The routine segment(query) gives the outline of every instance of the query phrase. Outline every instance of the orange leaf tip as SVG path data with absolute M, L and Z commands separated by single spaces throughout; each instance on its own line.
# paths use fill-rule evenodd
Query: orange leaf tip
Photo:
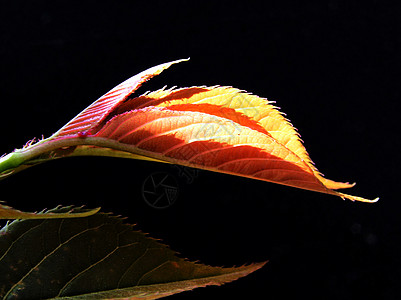
M 379 198 L 379 197 L 376 198 L 372 200 L 357 196 L 355 196 L 338 192 L 335 192 L 334 195 L 340 196 L 343 200 L 347 199 L 353 201 L 363 202 L 368 203 L 374 203 L 378 202 Z

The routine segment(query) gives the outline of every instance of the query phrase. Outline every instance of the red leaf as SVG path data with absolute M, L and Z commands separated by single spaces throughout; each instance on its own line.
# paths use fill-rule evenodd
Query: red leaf
M 156 66 L 155 66 L 132 77 L 120 84 L 108 92 L 93 103 L 58 131 L 54 136 L 62 137 L 63 136 L 68 136 L 85 133 L 89 131 L 99 123 L 114 109 L 140 87 L 142 83 L 159 74 L 173 64 L 186 60 L 178 60 Z
M 314 166 L 295 129 L 283 115 L 267 100 L 231 87 L 195 87 L 155 91 L 138 97 L 131 95 L 142 83 L 180 60 L 151 68 L 127 80 L 110 91 L 96 101 L 51 137 L 10 154 L 0 160 L 0 177 L 5 177 L 32 164 L 71 155 L 103 155 L 152 160 L 178 164 L 267 181 L 366 202 L 374 202 L 379 199 L 370 200 L 337 192 L 336 189 L 353 187 L 353 184 L 338 182 L 326 179 Z
M 107 122 L 94 136 L 113 140 L 131 146 L 133 152 L 138 151 L 144 155 L 156 158 L 160 160 L 178 164 L 257 179 L 345 197 L 355 200 L 363 200 L 360 198 L 356 198 L 336 192 L 326 187 L 319 179 L 307 163 L 275 139 L 251 120 L 232 109 L 228 109 L 227 119 L 219 116 L 220 112 L 225 112 L 224 108 L 208 104 L 202 104 L 199 111 L 191 111 L 196 109 L 196 105 L 175 105 L 164 108 L 152 106 L 123 113 L 116 116 Z M 181 107 L 185 110 L 171 110 L 170 107 L 177 109 Z M 239 122 L 233 122 L 232 118 Z

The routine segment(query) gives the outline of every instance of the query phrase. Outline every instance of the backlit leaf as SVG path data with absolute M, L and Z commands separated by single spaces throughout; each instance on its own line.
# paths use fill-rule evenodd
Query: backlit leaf
M 72 219 L 20 220 L 14 221 L 0 230 L 0 298 L 5 299 L 120 299 L 156 299 L 188 290 L 209 285 L 220 285 L 238 279 L 262 267 L 266 263 L 261 263 L 231 268 L 213 267 L 191 262 L 176 256 L 174 252 L 159 242 L 136 230 L 130 224 L 124 224 L 121 218 L 102 213 L 98 213 L 89 217 Z M 46 213 L 59 214 L 70 212 L 72 208 L 58 208 Z M 86 210 L 75 209 L 75 213 L 86 213 Z
M 266 181 L 338 196 L 342 198 L 366 202 L 374 202 L 379 199 L 371 200 L 338 192 L 337 189 L 353 187 L 353 184 L 333 181 L 323 177 L 313 164 L 295 129 L 276 107 L 267 100 L 231 87 L 195 87 L 154 91 L 137 97 L 133 93 L 140 84 L 178 61 L 174 61 L 154 67 L 129 79 L 101 97 L 61 129 L 49 138 L 15 151 L 0 159 L 0 179 L 35 164 L 48 160 L 68 156 L 94 155 L 124 157 L 177 164 Z

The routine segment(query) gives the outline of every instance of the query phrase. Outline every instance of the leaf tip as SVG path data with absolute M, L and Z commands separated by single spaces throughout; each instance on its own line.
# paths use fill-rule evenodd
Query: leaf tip
M 378 202 L 379 198 L 379 197 L 372 199 L 372 200 L 357 196 L 350 195 L 342 193 L 338 193 L 337 195 L 341 197 L 343 200 L 348 199 L 354 202 L 356 201 L 361 202 L 370 203 L 374 203 Z
M 259 262 L 251 264 L 252 267 L 253 265 L 253 271 L 259 270 L 260 269 L 266 265 L 269 261 L 267 260 L 265 261 Z
M 163 70 L 169 68 L 171 65 L 183 62 L 189 61 L 190 59 L 190 57 L 186 58 L 185 58 L 172 61 L 161 65 L 163 69 Z

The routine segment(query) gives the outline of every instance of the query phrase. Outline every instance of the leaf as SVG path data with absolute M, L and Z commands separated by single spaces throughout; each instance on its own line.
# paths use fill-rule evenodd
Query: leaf
M 134 229 L 132 225 L 124 224 L 121 218 L 102 213 L 98 213 L 89 217 L 75 219 L 17 220 L 3 227 L 0 232 L 0 298 L 5 299 L 46 299 L 50 298 L 65 299 L 156 299 L 184 291 L 209 285 L 218 285 L 238 279 L 262 267 L 266 262 L 246 266 L 230 268 L 213 267 L 191 262 L 176 256 L 174 252 L 161 243 Z M 62 214 L 72 211 L 70 207 L 51 209 L 52 214 Z M 73 209 L 77 213 L 86 213 L 84 209 Z
M 185 61 L 185 59 L 182 59 L 171 62 L 162 64 L 148 69 L 130 78 L 117 86 L 101 97 L 73 119 L 52 136 L 57 137 L 72 136 L 89 131 L 105 118 L 116 106 L 125 100 L 146 81 L 159 74 L 164 70 L 168 68 L 173 64 Z
M 60 218 L 71 218 L 84 217 L 89 216 L 98 212 L 101 209 L 99 208 L 78 213 L 77 212 L 67 211 L 63 213 L 53 213 L 49 212 L 45 213 L 44 212 L 36 213 L 23 212 L 2 204 L 0 204 L 0 219 L 42 219 L 47 218 L 45 219 Z
M 267 100 L 231 87 L 195 87 L 175 89 L 164 89 L 135 97 L 131 94 L 141 83 L 180 60 L 154 67 L 135 76 L 115 88 L 95 102 L 51 137 L 12 153 L 0 160 L 0 173 L 5 177 L 30 165 L 65 156 L 92 155 L 114 156 L 149 160 L 177 164 L 266 181 L 338 196 L 355 201 L 374 202 L 379 199 L 371 200 L 338 192 L 336 189 L 352 187 L 354 184 L 338 182 L 327 179 L 315 168 L 295 129 L 273 104 Z

